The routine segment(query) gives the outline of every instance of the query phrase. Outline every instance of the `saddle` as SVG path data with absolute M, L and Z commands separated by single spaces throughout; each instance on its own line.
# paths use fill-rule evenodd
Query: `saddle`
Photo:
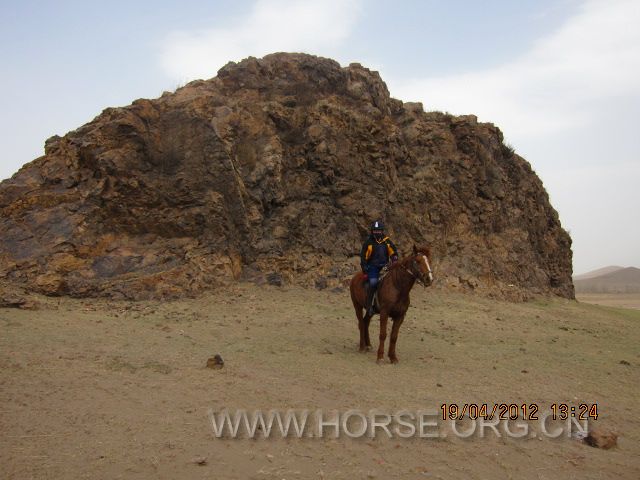
M 378 278 L 380 283 L 386 275 L 389 271 L 389 265 L 385 265 L 380 271 L 379 274 Z M 368 283 L 368 276 L 365 272 L 365 274 L 363 274 L 363 283 Z
M 389 266 L 385 265 L 379 272 L 378 281 L 378 286 L 374 294 L 373 299 L 373 309 L 375 313 L 379 313 L 380 309 L 378 297 L 378 293 L 381 286 L 384 278 L 389 271 Z M 364 288 L 368 293 L 369 285 L 368 280 L 368 276 L 365 274 L 363 280 L 363 284 Z
M 379 273 L 378 280 L 379 287 L 383 280 L 386 275 L 388 274 L 389 270 L 389 265 L 385 265 L 380 271 Z M 368 276 L 367 274 L 363 274 L 363 284 L 365 287 L 368 286 Z

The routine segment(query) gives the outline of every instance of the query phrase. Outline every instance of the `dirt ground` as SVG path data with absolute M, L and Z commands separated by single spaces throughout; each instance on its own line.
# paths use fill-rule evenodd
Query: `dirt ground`
M 640 312 L 555 299 L 516 304 L 416 288 L 398 343 L 399 365 L 376 365 L 374 352 L 358 353 L 356 322 L 347 293 L 239 284 L 228 295 L 209 294 L 196 299 L 171 302 L 118 303 L 99 300 L 43 299 L 40 310 L 0 309 L 0 477 L 10 479 L 44 478 L 237 479 L 345 478 L 586 479 L 640 479 L 640 420 L 638 414 L 640 358 Z M 375 438 L 215 438 L 208 416 L 209 409 L 347 410 L 396 412 L 400 410 L 438 409 L 442 403 L 536 403 L 545 411 L 554 403 L 597 403 L 599 418 L 590 426 L 619 433 L 618 445 L 610 450 L 592 448 L 571 437 L 549 438 L 541 435 L 516 438 L 489 433 L 484 437 L 390 438 L 379 432 Z M 206 369 L 206 360 L 218 352 L 226 362 L 223 369 Z M 378 321 L 373 322 L 372 341 L 377 345 Z
M 609 293 L 605 294 L 597 293 L 581 293 L 576 295 L 577 300 L 580 302 L 606 306 L 637 309 L 640 310 L 640 293 Z

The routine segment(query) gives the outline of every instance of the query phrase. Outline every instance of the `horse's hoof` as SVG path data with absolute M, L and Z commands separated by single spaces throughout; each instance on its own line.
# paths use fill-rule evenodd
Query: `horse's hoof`
M 380 365 L 384 364 L 384 359 L 382 358 L 378 358 L 376 361 L 377 364 Z
M 360 353 L 366 353 L 368 349 L 364 347 L 360 347 L 359 350 Z
M 392 357 L 394 358 L 390 358 L 390 362 L 393 364 L 397 364 L 398 362 L 398 358 L 396 357 Z
M 372 349 L 371 345 L 367 345 L 365 348 L 365 349 L 367 352 L 372 350 Z

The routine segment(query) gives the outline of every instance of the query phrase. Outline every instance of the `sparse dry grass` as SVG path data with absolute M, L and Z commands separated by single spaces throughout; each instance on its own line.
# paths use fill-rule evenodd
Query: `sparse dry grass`
M 638 478 L 640 471 L 640 426 L 637 414 L 640 330 L 640 311 L 606 308 L 553 298 L 518 304 L 417 289 L 397 346 L 400 364 L 377 366 L 374 352 L 359 354 L 357 327 L 348 295 L 295 288 L 259 288 L 239 284 L 228 296 L 214 295 L 168 303 L 124 303 L 62 299 L 39 311 L 0 310 L 0 402 L 0 462 L 3 478 L 334 478 L 550 478 Z M 437 408 L 444 402 L 473 403 L 537 403 L 546 409 L 553 402 L 598 402 L 600 415 L 597 425 L 620 431 L 619 447 L 608 451 L 593 449 L 570 439 L 444 438 L 439 440 L 367 439 L 217 439 L 212 436 L 206 415 L 208 408 L 364 410 L 378 408 L 387 410 Z M 226 365 L 221 371 L 203 368 L 207 359 L 217 352 L 223 356 Z M 190 460 L 197 455 L 207 457 L 207 464 L 199 467 Z M 377 344 L 378 321 L 373 322 L 372 341 Z

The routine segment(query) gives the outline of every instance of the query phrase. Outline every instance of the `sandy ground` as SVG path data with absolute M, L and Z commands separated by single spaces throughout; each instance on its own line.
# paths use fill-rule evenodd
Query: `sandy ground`
M 358 353 L 356 323 L 347 293 L 256 286 L 241 284 L 226 295 L 210 294 L 190 301 L 135 303 L 46 299 L 38 311 L 0 309 L 0 478 L 48 478 L 241 479 L 340 478 L 597 479 L 640 478 L 640 422 L 638 414 L 640 358 L 640 312 L 560 300 L 540 300 L 519 305 L 417 288 L 398 342 L 399 365 L 376 365 L 374 352 Z M 375 438 L 215 438 L 207 413 L 211 409 L 285 409 L 384 411 L 438 409 L 442 403 L 536 403 L 545 411 L 553 403 L 598 403 L 599 419 L 590 426 L 619 432 L 618 446 L 609 450 L 595 449 L 565 435 L 554 440 L 541 435 L 515 438 L 488 433 L 483 437 L 457 438 L 447 423 L 438 428 L 441 438 L 388 438 L 380 430 Z M 225 360 L 224 369 L 205 369 L 206 360 L 218 352 Z M 372 341 L 377 345 L 378 321 L 373 322 Z
M 584 303 L 615 307 L 628 308 L 636 309 L 640 310 L 640 294 L 636 293 L 610 293 L 606 294 L 588 293 L 580 293 L 576 295 L 577 300 Z

